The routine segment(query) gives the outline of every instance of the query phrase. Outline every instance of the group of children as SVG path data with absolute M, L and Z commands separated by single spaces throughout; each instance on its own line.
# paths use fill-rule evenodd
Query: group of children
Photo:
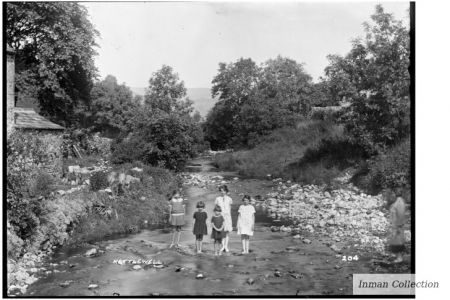
M 228 195 L 228 189 L 226 185 L 219 186 L 220 196 L 215 199 L 215 205 L 211 219 L 212 232 L 211 237 L 214 241 L 214 255 L 220 255 L 224 252 L 229 252 L 229 235 L 232 231 L 231 207 L 232 199 Z M 243 198 L 243 203 L 238 210 L 237 232 L 241 237 L 243 250 L 242 254 L 249 254 L 249 238 L 253 235 L 255 220 L 255 209 L 250 203 L 251 197 L 246 194 Z M 178 191 L 174 191 L 170 198 L 170 215 L 169 220 L 174 229 L 172 240 L 169 248 L 178 247 L 181 234 L 181 226 L 184 225 L 185 208 L 185 204 Z M 202 253 L 203 237 L 208 234 L 207 223 L 208 216 L 205 211 L 205 202 L 199 201 L 196 206 L 197 210 L 193 215 L 194 221 L 193 232 L 196 239 L 196 249 L 197 253 Z
M 214 241 L 214 251 L 215 255 L 220 255 L 224 252 L 229 252 L 228 244 L 229 240 L 229 235 L 232 230 L 231 208 L 232 200 L 228 195 L 228 189 L 226 185 L 223 185 L 218 188 L 222 195 L 217 197 L 215 201 L 214 213 L 211 219 L 212 231 L 211 236 Z M 390 212 L 391 226 L 391 233 L 389 237 L 388 242 L 391 251 L 397 255 L 394 262 L 398 263 L 403 261 L 402 253 L 405 249 L 405 236 L 404 232 L 405 214 L 405 202 L 402 196 L 401 189 L 397 189 L 395 192 L 391 192 L 386 195 L 387 202 Z M 243 254 L 249 254 L 249 242 L 250 236 L 253 236 L 255 220 L 255 209 L 250 203 L 250 196 L 246 195 L 243 198 L 243 203 L 238 210 L 237 233 L 241 235 Z M 185 204 L 178 191 L 174 191 L 170 199 L 170 221 L 174 229 L 172 242 L 169 248 L 178 247 L 181 233 L 181 226 L 184 225 L 185 209 Z M 203 236 L 208 234 L 207 223 L 208 215 L 204 210 L 206 205 L 202 200 L 197 203 L 197 210 L 193 216 L 195 221 L 193 231 L 196 238 L 196 247 L 197 253 L 202 253 L 202 248 Z

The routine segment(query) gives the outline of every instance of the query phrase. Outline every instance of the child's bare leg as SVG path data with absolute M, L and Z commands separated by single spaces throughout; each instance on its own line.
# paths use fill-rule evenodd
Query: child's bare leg
M 175 245 L 176 236 L 176 232 L 177 234 L 176 228 L 173 228 L 172 235 L 172 241 L 170 246 L 168 247 L 171 248 Z
M 246 245 L 246 253 L 249 253 L 249 237 L 246 237 L 246 241 L 245 239 Z
M 241 235 L 242 249 L 243 249 L 242 253 L 244 254 L 246 253 L 246 249 L 245 236 L 243 235 Z
M 229 234 L 228 232 L 224 240 L 224 249 L 227 253 L 229 251 L 228 247 L 229 239 Z
M 179 226 L 177 229 L 178 234 L 177 241 L 176 245 L 179 246 L 180 239 L 181 235 L 181 229 Z
M 199 242 L 199 248 L 200 254 L 202 251 L 202 243 L 204 242 L 200 241 Z
M 226 236 L 223 238 L 222 239 L 222 246 L 220 250 L 220 251 L 224 251 L 225 250 L 225 246 Z M 227 234 L 226 232 L 225 235 Z

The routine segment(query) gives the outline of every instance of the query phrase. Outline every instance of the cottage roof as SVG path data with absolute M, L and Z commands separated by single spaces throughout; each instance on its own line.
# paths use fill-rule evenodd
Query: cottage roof
M 64 130 L 64 127 L 63 127 L 48 120 L 34 111 L 34 109 L 30 108 L 26 108 L 14 107 L 15 120 L 14 127 L 24 129 L 37 129 L 60 130 Z

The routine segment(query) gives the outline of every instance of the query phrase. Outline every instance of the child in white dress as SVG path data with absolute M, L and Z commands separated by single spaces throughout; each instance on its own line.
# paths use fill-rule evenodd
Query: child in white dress
M 250 203 L 251 199 L 249 195 L 245 195 L 243 199 L 244 204 L 240 206 L 238 210 L 237 233 L 241 235 L 242 244 L 243 250 L 242 254 L 249 254 L 249 242 L 250 236 L 253 236 L 254 227 L 255 219 L 255 208 Z
M 222 247 L 221 251 L 229 252 L 229 248 L 228 246 L 229 240 L 229 236 L 232 231 L 232 227 L 231 208 L 232 200 L 230 196 L 227 195 L 229 191 L 227 185 L 223 185 L 219 187 L 219 191 L 221 192 L 222 196 L 217 197 L 215 201 L 215 205 L 220 206 L 222 211 L 222 215 L 224 219 L 224 236 L 222 240 Z

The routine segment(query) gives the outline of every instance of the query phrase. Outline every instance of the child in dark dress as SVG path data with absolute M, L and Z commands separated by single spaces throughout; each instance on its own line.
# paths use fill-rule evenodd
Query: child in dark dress
M 196 249 L 197 253 L 202 253 L 202 247 L 203 235 L 207 235 L 207 227 L 206 223 L 207 217 L 207 213 L 203 211 L 205 207 L 205 205 L 203 201 L 199 201 L 196 206 L 198 210 L 198 211 L 194 213 L 193 217 L 195 221 L 193 229 L 193 232 L 196 237 Z
M 224 223 L 224 219 L 222 215 L 221 216 L 221 211 L 222 211 L 220 206 L 216 205 L 214 209 L 214 215 L 211 219 L 212 227 L 212 234 L 211 236 L 213 240 L 214 238 L 214 251 L 215 255 L 219 255 L 222 253 L 217 250 L 221 248 L 221 246 L 223 237 Z

